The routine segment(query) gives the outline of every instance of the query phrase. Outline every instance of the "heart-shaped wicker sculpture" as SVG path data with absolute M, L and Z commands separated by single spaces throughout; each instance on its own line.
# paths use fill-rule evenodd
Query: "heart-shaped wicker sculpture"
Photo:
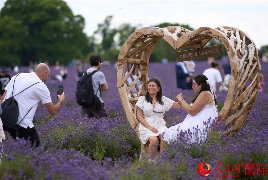
M 131 126 L 135 131 L 139 138 L 138 123 L 136 116 L 136 111 L 135 104 L 137 101 L 139 96 L 144 96 L 147 90 L 149 58 L 155 44 L 161 38 L 165 39 L 175 50 L 190 48 L 202 48 L 213 38 L 214 38 L 223 44 L 227 50 L 231 67 L 232 77 L 230 81 L 228 93 L 223 107 L 220 112 L 217 120 L 223 122 L 230 127 L 228 131 L 224 132 L 224 135 L 229 136 L 236 132 L 238 132 L 245 122 L 252 108 L 255 103 L 258 91 L 259 75 L 261 68 L 259 61 L 258 52 L 254 43 L 249 36 L 240 30 L 235 28 L 225 26 L 216 28 L 202 27 L 196 30 L 192 31 L 179 26 L 170 26 L 165 28 L 149 27 L 145 27 L 138 30 L 131 35 L 122 47 L 118 58 L 117 81 L 117 87 L 129 122 Z M 148 143 L 145 145 L 141 144 L 142 153 L 147 153 Z M 130 76 L 133 80 L 133 84 L 128 84 L 127 80 Z M 133 78 L 132 73 L 134 66 L 137 79 Z M 140 88 L 136 84 L 139 79 L 142 84 Z M 132 91 L 134 86 L 137 90 L 137 96 Z M 124 73 L 126 68 L 129 73 Z M 140 65 L 140 69 L 138 71 L 138 65 Z M 130 92 L 131 97 L 127 97 Z

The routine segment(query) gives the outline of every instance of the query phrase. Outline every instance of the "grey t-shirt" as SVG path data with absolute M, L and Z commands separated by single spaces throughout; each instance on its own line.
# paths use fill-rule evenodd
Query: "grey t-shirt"
M 99 89 L 102 84 L 106 83 L 105 77 L 103 73 L 100 71 L 98 71 L 94 73 L 92 77 L 93 85 L 94 93 L 98 96 L 96 97 L 100 97 L 99 98 L 102 103 L 103 101 L 100 96 L 100 89 Z M 97 69 L 94 68 L 89 68 L 87 71 L 88 74 L 94 71 L 95 70 Z

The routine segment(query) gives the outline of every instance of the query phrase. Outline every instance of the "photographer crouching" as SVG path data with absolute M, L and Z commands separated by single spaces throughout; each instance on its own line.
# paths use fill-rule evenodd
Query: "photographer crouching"
M 33 118 L 36 112 L 38 105 L 39 101 L 42 101 L 50 115 L 54 116 L 60 109 L 64 102 L 65 98 L 64 92 L 60 95 L 58 95 L 58 103 L 55 105 L 52 104 L 50 93 L 45 83 L 48 78 L 50 71 L 49 67 L 45 63 L 41 63 L 36 66 L 35 72 L 27 73 L 21 73 L 14 76 L 12 78 L 5 88 L 5 92 L 1 99 L 0 103 L 2 107 L 2 118 L 3 126 L 4 130 L 9 132 L 11 136 L 15 139 L 20 138 L 29 139 L 33 146 L 35 142 L 37 148 L 40 144 L 39 136 L 33 124 Z M 17 105 L 18 117 L 14 118 L 14 113 L 7 112 L 14 108 L 14 101 Z M 15 123 L 10 125 L 11 119 L 15 119 Z

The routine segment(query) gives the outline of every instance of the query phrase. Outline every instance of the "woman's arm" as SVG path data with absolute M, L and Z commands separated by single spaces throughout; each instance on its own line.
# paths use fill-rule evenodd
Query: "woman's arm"
M 138 107 L 137 108 L 137 120 L 144 126 L 151 131 L 155 133 L 158 133 L 158 130 L 154 127 L 150 126 L 145 120 L 143 117 L 143 110 Z
M 175 108 L 181 109 L 179 108 L 183 107 L 177 102 L 174 102 L 172 106 L 170 107 Z
M 193 105 L 191 106 L 184 100 L 181 93 L 175 98 L 177 98 L 179 103 L 181 103 L 181 105 L 185 111 L 189 114 L 193 116 L 197 114 L 205 105 L 207 105 L 209 101 L 212 97 L 211 93 L 208 91 L 204 91 L 200 93 L 198 97 L 195 101 Z
M 2 96 L 0 102 L 0 106 L 2 104 L 4 100 L 7 93 L 7 90 L 5 90 L 4 94 Z

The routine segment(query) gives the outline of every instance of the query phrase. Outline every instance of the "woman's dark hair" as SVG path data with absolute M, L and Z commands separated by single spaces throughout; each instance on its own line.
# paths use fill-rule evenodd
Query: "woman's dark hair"
M 204 75 L 196 75 L 198 76 L 194 77 L 195 82 L 199 85 L 201 85 L 201 89 L 199 93 L 197 95 L 192 101 L 193 104 L 197 98 L 202 91 L 209 91 L 211 92 L 209 84 L 207 82 L 208 78 Z M 215 98 L 214 100 L 216 105 L 217 105 L 217 102 Z
M 162 100 L 162 89 L 160 81 L 156 78 L 152 78 L 148 81 L 148 85 L 150 82 L 155 82 L 158 88 L 160 88 L 158 92 L 157 93 L 156 100 L 157 98 L 158 103 L 162 105 L 164 104 Z M 152 99 L 150 95 L 149 96 L 148 87 L 147 90 L 145 97 L 146 101 L 151 103 L 152 105 Z

